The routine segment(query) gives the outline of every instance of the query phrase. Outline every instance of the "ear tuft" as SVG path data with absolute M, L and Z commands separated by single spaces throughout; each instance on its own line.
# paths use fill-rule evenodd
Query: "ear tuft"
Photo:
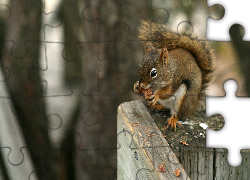
M 147 52 L 153 49 L 154 49 L 153 44 L 151 43 L 147 43 L 145 47 L 145 52 Z

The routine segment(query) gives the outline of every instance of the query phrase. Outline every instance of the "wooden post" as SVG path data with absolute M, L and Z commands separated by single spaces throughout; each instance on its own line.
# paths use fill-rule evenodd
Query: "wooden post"
M 129 179 L 165 179 L 171 179 L 214 180 L 226 180 L 249 179 L 250 175 L 250 150 L 241 150 L 242 160 L 241 166 L 235 167 L 229 166 L 227 159 L 228 151 L 227 149 L 217 148 L 219 149 L 205 147 L 205 136 L 206 130 L 199 126 L 200 124 L 205 122 L 208 124 L 216 124 L 211 128 L 218 129 L 223 126 L 219 115 L 207 118 L 204 109 L 197 112 L 196 115 L 185 122 L 182 122 L 184 129 L 178 129 L 175 131 L 168 130 L 164 137 L 161 131 L 163 125 L 159 123 L 160 119 L 163 119 L 164 125 L 166 121 L 166 116 L 152 114 L 150 115 L 143 103 L 140 101 L 132 101 L 121 104 L 118 108 L 117 127 L 117 150 L 118 155 L 117 159 L 118 163 L 117 167 L 118 169 L 117 174 L 118 180 Z M 164 173 L 160 171 L 159 165 L 162 165 L 166 171 Z M 180 143 L 183 138 L 187 142 L 187 146 Z M 178 178 L 175 173 L 176 170 L 181 172 Z M 192 125 L 188 124 L 192 121 Z
M 118 168 L 118 179 L 152 179 L 156 180 L 165 179 L 189 179 L 185 171 L 173 152 L 170 147 L 166 140 L 160 131 L 157 127 L 154 121 L 141 101 L 133 101 L 121 104 L 118 109 L 117 128 L 118 138 L 117 136 L 118 146 L 117 144 L 118 152 Z

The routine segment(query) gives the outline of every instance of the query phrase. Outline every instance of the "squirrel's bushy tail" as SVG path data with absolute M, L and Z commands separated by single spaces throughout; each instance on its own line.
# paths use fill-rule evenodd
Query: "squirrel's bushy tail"
M 143 21 L 142 24 L 141 28 L 139 30 L 139 37 L 142 42 L 144 45 L 150 41 L 153 45 L 153 46 L 157 48 L 161 48 L 165 47 L 170 50 L 170 49 L 181 48 L 185 49 L 192 53 L 196 60 L 197 64 L 199 67 L 202 73 L 202 86 L 201 92 L 199 95 L 200 100 L 204 95 L 204 91 L 208 84 L 212 79 L 212 73 L 214 69 L 213 64 L 213 54 L 210 48 L 207 44 L 206 41 L 198 40 L 195 38 L 191 38 L 188 34 L 184 33 L 180 35 L 171 31 L 164 25 L 145 21 Z

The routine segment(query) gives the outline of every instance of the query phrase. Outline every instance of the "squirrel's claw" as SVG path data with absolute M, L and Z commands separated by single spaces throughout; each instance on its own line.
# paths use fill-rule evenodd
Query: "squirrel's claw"
M 170 128 L 175 130 L 176 132 L 176 125 L 177 125 L 181 128 L 183 128 L 181 124 L 182 123 L 179 123 L 177 118 L 173 116 L 167 120 L 167 128 L 170 127 Z
M 155 106 L 155 105 L 159 99 L 159 97 L 157 95 L 151 94 L 144 97 L 148 100 L 149 107 L 150 106 Z
M 150 97 L 146 97 L 145 95 L 145 97 L 148 101 L 148 105 L 153 108 L 154 105 L 156 104 L 157 100 L 154 95 L 150 95 Z

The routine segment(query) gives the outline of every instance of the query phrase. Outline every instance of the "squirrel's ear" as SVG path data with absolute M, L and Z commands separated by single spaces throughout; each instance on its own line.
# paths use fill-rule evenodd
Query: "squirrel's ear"
M 162 50 L 160 57 L 160 59 L 164 62 L 162 63 L 167 64 L 167 62 L 169 58 L 169 56 L 168 51 L 166 47 L 165 46 Z
M 145 48 L 145 52 L 147 52 L 155 48 L 153 47 L 152 43 L 147 43 Z

